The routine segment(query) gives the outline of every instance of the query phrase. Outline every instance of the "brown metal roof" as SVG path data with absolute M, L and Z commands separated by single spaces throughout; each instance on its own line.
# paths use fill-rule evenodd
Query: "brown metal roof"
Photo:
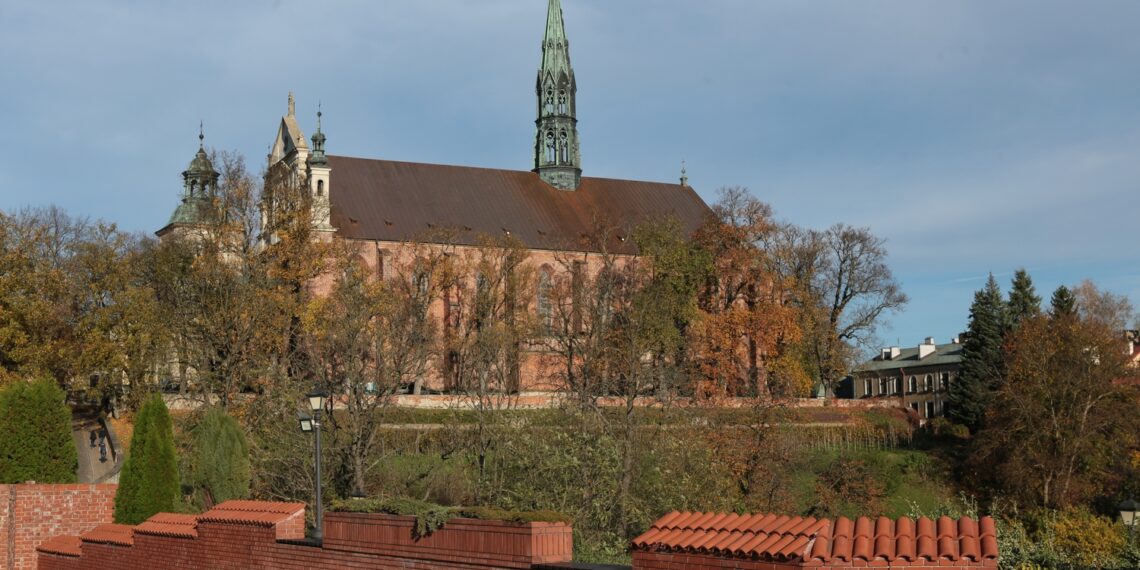
M 584 177 L 577 191 L 562 191 L 548 185 L 535 173 L 528 172 L 329 156 L 330 175 L 331 221 L 343 238 L 397 242 L 421 238 L 432 230 L 452 229 L 459 243 L 473 244 L 479 235 L 501 236 L 508 232 L 533 249 L 592 250 L 583 238 L 593 235 L 598 222 L 627 231 L 646 220 L 670 216 L 677 218 L 688 232 L 696 229 L 710 212 L 708 206 L 690 187 L 671 184 Z

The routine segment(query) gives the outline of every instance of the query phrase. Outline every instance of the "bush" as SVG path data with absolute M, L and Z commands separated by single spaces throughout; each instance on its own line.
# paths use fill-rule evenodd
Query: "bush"
M 172 420 L 161 396 L 156 394 L 150 397 L 143 405 L 136 416 L 133 438 L 120 477 L 120 482 L 115 501 L 114 521 L 123 524 L 139 524 L 158 512 L 172 512 L 179 508 L 180 488 L 177 459 L 175 451 Z
M 242 430 L 236 421 L 220 408 L 215 407 L 206 411 L 201 420 L 193 429 L 193 461 L 191 467 L 191 481 L 198 504 L 201 508 L 207 509 L 218 503 L 233 499 L 241 499 L 249 496 L 251 477 L 248 443 Z
M 400 516 L 413 516 L 417 519 L 413 534 L 418 538 L 426 536 L 443 527 L 448 520 L 455 518 L 464 518 L 484 520 L 493 520 L 523 524 L 531 522 L 560 522 L 573 525 L 573 519 L 567 515 L 550 511 L 513 511 L 489 507 L 448 507 L 408 498 L 389 498 L 385 499 L 353 499 L 334 502 L 330 509 L 335 512 L 386 514 Z
M 33 480 L 42 483 L 73 483 L 77 481 L 77 451 L 72 436 L 70 411 L 65 401 L 65 394 L 53 380 L 40 380 L 32 382 L 17 382 L 0 391 L 0 473 L 0 483 L 20 483 Z
M 1125 537 L 1120 527 L 1110 520 L 1081 509 L 1068 509 L 1057 514 L 1050 525 L 1056 549 L 1072 566 L 1098 568 L 1110 568 L 1119 567 L 1119 556 L 1124 553 Z

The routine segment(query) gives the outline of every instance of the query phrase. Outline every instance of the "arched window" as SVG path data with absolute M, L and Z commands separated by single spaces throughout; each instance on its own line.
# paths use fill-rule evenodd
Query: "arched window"
M 917 380 L 915 376 L 911 376 L 909 379 L 909 384 L 908 389 L 909 393 L 916 393 L 918 390 L 917 384 Z
M 932 375 L 928 374 L 924 378 L 924 392 L 930 392 L 933 387 L 932 379 Z
M 324 180 L 318 180 L 317 183 L 317 196 L 324 196 Z
M 561 163 L 566 164 L 570 163 L 568 137 L 567 133 L 564 129 L 560 134 L 559 146 Z
M 545 160 L 547 164 L 555 164 L 557 156 L 556 151 L 557 144 L 554 132 L 549 130 L 546 136 Z
M 558 104 L 558 110 L 559 114 L 564 115 L 568 114 L 567 101 L 566 92 L 564 88 L 559 91 Z
M 536 310 L 540 325 L 544 331 L 550 331 L 553 327 L 553 319 L 551 299 L 552 281 L 552 270 L 547 264 L 540 269 L 537 287 Z
M 544 110 L 545 114 L 550 114 L 554 112 L 554 91 L 552 87 L 548 87 L 546 90 L 544 106 Z
M 944 391 L 949 391 L 950 375 L 947 371 L 940 374 L 940 389 Z

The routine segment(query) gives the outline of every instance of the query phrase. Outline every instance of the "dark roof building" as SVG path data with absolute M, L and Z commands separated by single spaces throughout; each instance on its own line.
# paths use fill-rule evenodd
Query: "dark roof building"
M 550 0 L 536 87 L 537 114 L 531 171 L 516 171 L 377 160 L 326 155 L 326 137 L 320 126 L 321 113 L 317 113 L 317 129 L 309 145 L 296 118 L 294 97 L 290 94 L 287 114 L 282 118 L 269 155 L 269 169 L 284 167 L 308 184 L 313 199 L 316 229 L 354 240 L 381 241 L 432 241 L 428 235 L 434 229 L 452 230 L 449 240 L 473 244 L 478 236 L 511 234 L 532 249 L 590 251 L 599 247 L 583 237 L 593 237 L 599 225 L 614 229 L 618 234 L 646 221 L 675 217 L 687 231 L 695 230 L 711 211 L 689 185 L 683 172 L 679 183 L 644 182 L 583 177 L 577 118 L 577 83 L 571 61 L 560 0 Z M 195 222 L 184 205 L 170 223 L 188 225 Z M 194 188 L 188 180 L 183 204 L 196 205 Z M 606 244 L 618 250 L 633 253 L 631 244 Z
M 927 338 L 915 348 L 888 347 L 882 349 L 879 355 L 858 367 L 841 391 L 841 396 L 858 399 L 869 398 L 893 398 L 898 400 L 900 406 L 915 411 L 923 420 L 946 415 L 949 406 L 949 395 L 960 372 L 962 356 L 962 345 L 956 338 L 952 343 L 937 345 L 932 338 Z

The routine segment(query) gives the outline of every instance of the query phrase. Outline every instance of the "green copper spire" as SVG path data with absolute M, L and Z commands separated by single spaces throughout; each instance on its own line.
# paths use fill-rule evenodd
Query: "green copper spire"
M 538 113 L 535 149 L 535 171 L 549 184 L 562 190 L 576 190 L 581 183 L 581 163 L 576 114 L 576 82 L 569 54 L 569 42 L 566 35 L 562 9 L 560 0 L 549 0 L 547 24 L 542 50 L 543 54 L 537 82 Z
M 186 170 L 182 174 L 184 185 L 182 201 L 173 214 L 169 222 L 170 225 L 194 225 L 204 223 L 208 219 L 212 202 L 220 175 L 214 168 L 204 148 L 204 135 L 203 126 L 200 122 L 199 143 L 199 149 Z
M 324 166 L 328 163 L 324 147 L 326 141 L 326 137 L 321 130 L 321 123 L 322 113 L 319 103 L 317 117 L 317 128 L 316 133 L 312 136 L 313 148 L 312 154 L 308 159 L 308 164 L 313 165 Z

